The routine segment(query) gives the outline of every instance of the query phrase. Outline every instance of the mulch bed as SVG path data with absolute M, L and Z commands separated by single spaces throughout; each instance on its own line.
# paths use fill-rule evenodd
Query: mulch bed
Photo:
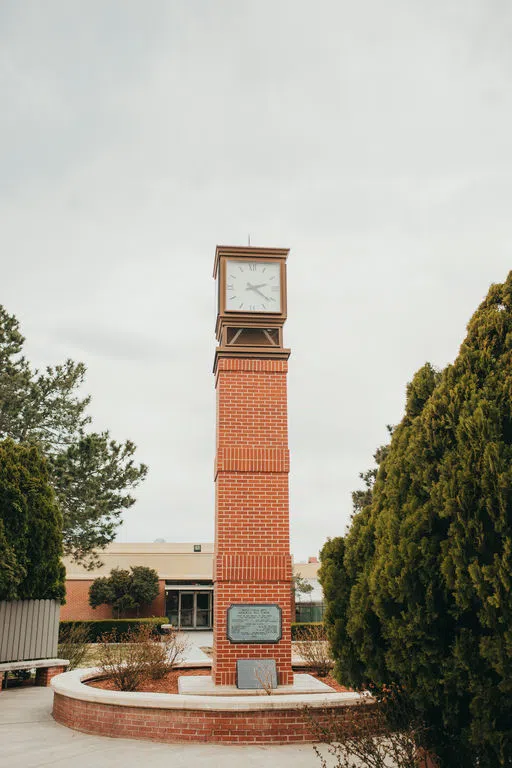
M 325 683 L 331 687 L 337 692 L 348 692 L 352 689 L 346 688 L 348 687 L 343 686 L 331 676 L 329 675 L 325 677 L 320 677 L 314 673 L 310 673 L 316 678 Z
M 190 668 L 186 669 L 177 669 L 167 673 L 161 680 L 153 680 L 148 678 L 144 681 L 139 690 L 141 692 L 151 692 L 173 694 L 178 694 L 178 678 L 181 676 L 196 675 L 211 675 L 211 670 L 208 668 Z M 117 690 L 111 679 L 97 679 L 86 683 L 92 687 L 99 688 L 105 690 Z M 345 692 L 351 690 L 341 685 L 333 678 L 328 676 L 318 679 L 330 686 L 337 692 Z M 316 674 L 312 676 L 318 677 Z
M 211 670 L 208 668 L 200 668 L 192 669 L 176 669 L 168 673 L 162 678 L 158 680 L 153 680 L 147 677 L 141 685 L 138 692 L 151 692 L 173 694 L 178 694 L 178 678 L 181 676 L 196 675 L 211 675 Z M 107 690 L 117 690 L 111 679 L 98 679 L 87 683 L 90 686 Z

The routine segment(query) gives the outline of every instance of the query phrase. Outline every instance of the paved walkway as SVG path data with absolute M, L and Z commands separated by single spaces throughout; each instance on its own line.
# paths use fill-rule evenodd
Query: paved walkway
M 214 768 L 218 766 L 225 768 L 320 768 L 320 762 L 314 753 L 311 745 L 254 746 L 232 746 L 199 744 L 189 745 L 158 744 L 149 742 L 93 736 L 71 730 L 55 722 L 51 716 L 53 692 L 47 688 L 27 687 L 0 692 L 0 768 L 71 768 L 140 768 L 145 765 L 154 768 Z
M 189 642 L 184 659 L 186 661 L 211 661 L 211 658 L 200 649 L 203 647 L 213 647 L 213 632 L 209 631 L 183 631 L 183 634 L 187 636 Z
M 249 746 L 208 745 L 204 744 L 176 745 L 94 736 L 71 730 L 55 722 L 51 715 L 53 691 L 47 688 L 26 687 L 0 692 L 0 768 L 70 768 L 132 768 L 140 768 L 145 765 L 155 768 L 209 768 L 220 766 L 224 768 L 320 768 L 320 762 L 311 745 Z M 200 648 L 213 646 L 213 632 L 187 632 L 190 644 L 185 656 L 187 661 L 203 661 L 209 658 Z
M 206 647 L 213 647 L 213 632 L 202 630 L 191 631 L 181 630 L 189 638 L 189 645 L 184 660 L 189 661 L 200 661 L 211 660 L 211 658 L 200 649 Z M 292 643 L 292 658 L 293 662 L 301 662 L 302 658 L 295 649 Z

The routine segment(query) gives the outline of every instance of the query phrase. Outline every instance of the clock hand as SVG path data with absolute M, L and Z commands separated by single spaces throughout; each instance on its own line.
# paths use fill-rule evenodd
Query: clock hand
M 271 300 L 263 294 L 258 288 L 254 287 L 253 290 L 261 296 L 267 301 Z
M 268 284 L 264 283 L 266 284 L 251 285 L 248 281 L 247 285 L 247 289 L 254 290 L 264 287 Z

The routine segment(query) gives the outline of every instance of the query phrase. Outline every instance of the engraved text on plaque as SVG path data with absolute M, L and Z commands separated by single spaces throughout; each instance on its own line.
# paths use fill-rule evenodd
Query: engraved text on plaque
M 227 613 L 227 639 L 233 643 L 277 643 L 282 637 L 282 630 L 281 609 L 279 605 L 273 604 L 234 604 L 229 607 Z

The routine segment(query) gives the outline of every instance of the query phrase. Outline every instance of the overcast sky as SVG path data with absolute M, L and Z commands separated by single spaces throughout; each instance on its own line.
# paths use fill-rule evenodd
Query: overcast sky
M 286 345 L 290 347 L 289 404 L 292 551 L 297 560 L 316 554 L 327 537 L 343 534 L 351 509 L 351 491 L 360 486 L 358 473 L 372 466 L 373 451 L 387 438 L 385 425 L 397 423 L 403 414 L 405 385 L 427 359 L 440 368 L 455 358 L 469 318 L 492 282 L 502 282 L 512 266 L 512 7 L 507 0 L 332 0 L 209 0 L 86 0 L 0 0 L 0 302 L 19 318 L 33 364 L 54 364 L 68 357 L 86 362 L 95 429 L 109 428 L 116 439 L 132 438 L 151 470 L 119 532 L 119 541 L 213 541 L 214 382 L 212 372 L 216 307 L 212 267 L 216 244 L 251 245 L 289 247 Z

